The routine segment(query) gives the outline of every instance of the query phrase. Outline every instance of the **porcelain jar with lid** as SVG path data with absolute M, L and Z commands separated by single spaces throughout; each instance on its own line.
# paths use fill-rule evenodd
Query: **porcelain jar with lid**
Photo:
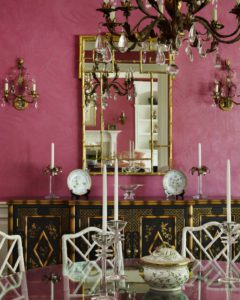
M 151 255 L 140 258 L 143 264 L 144 274 L 144 279 L 149 285 L 151 289 L 161 291 L 171 291 L 180 290 L 184 284 L 189 278 L 189 273 L 188 264 L 190 260 L 181 256 L 175 249 L 168 247 L 163 246 L 156 249 Z

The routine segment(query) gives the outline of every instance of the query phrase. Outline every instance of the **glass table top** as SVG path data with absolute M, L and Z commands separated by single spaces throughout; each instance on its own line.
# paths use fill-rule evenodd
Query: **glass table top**
M 62 265 L 56 265 L 38 269 L 34 269 L 1 278 L 0 281 L 0 299 L 7 300 L 33 299 L 64 300 L 77 299 L 88 300 L 93 299 L 98 294 L 101 275 L 98 270 L 94 268 L 90 268 L 86 272 L 86 263 L 75 263 L 69 271 L 63 271 Z M 131 299 L 134 300 L 232 300 L 240 300 L 240 283 L 235 283 L 227 284 L 219 282 L 219 278 L 224 278 L 226 266 L 224 262 L 195 261 L 191 267 L 190 278 L 188 282 L 183 286 L 181 290 L 173 292 L 153 291 L 149 287 L 145 282 L 139 269 L 139 265 L 125 267 L 126 279 L 116 282 L 109 282 L 108 286 L 110 295 L 112 295 L 112 299 L 125 300 Z M 233 264 L 233 277 L 240 278 L 240 264 Z

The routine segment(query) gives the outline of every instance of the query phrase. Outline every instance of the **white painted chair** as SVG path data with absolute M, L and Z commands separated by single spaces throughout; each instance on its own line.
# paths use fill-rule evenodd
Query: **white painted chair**
M 222 228 L 221 223 L 212 221 L 214 222 L 209 222 L 197 227 L 184 227 L 182 233 L 182 256 L 187 257 L 194 260 L 199 258 L 194 257 L 194 250 L 198 249 L 198 253 L 201 253 L 201 258 L 206 259 L 210 261 L 214 260 L 218 261 L 221 257 L 227 259 L 227 255 L 226 253 L 227 247 L 222 245 L 221 239 L 224 234 Z M 221 250 L 215 253 L 213 250 L 215 245 L 215 248 L 218 242 L 221 247 Z M 187 243 L 191 239 L 191 250 Z
M 71 234 L 66 234 L 62 236 L 62 253 L 63 271 L 63 275 L 67 275 L 69 271 L 77 261 L 81 260 L 82 261 L 87 261 L 91 260 L 90 256 L 95 254 L 96 247 L 97 247 L 96 243 L 92 240 L 91 236 L 94 234 L 102 232 L 102 230 L 96 227 L 89 227 L 84 229 L 79 232 Z M 77 257 L 78 255 L 80 259 L 75 258 Z
M 101 280 L 101 274 L 102 276 L 100 261 L 100 256 L 96 257 L 95 254 L 97 247 L 96 243 L 92 240 L 91 235 L 102 232 L 102 230 L 96 227 L 89 227 L 84 229 L 77 233 L 71 234 L 66 234 L 62 236 L 62 260 L 63 264 L 64 286 L 64 299 L 68 299 L 81 297 L 81 290 L 84 284 L 84 288 L 85 290 L 87 285 L 89 289 L 88 294 L 93 293 L 96 288 L 99 284 Z M 78 283 L 74 285 L 73 292 L 69 292 L 72 290 L 70 284 L 74 281 Z M 109 261 L 112 268 L 113 266 L 112 261 Z M 94 260 L 90 260 L 94 257 Z
M 182 256 L 187 257 L 193 260 L 197 259 L 195 267 L 201 274 L 205 274 L 205 277 L 200 276 L 201 280 L 205 280 L 207 284 L 211 285 L 212 281 L 216 281 L 220 277 L 225 277 L 225 268 L 223 264 L 221 264 L 220 260 L 224 260 L 227 261 L 227 245 L 222 243 L 222 238 L 226 238 L 223 228 L 221 223 L 212 221 L 214 222 L 209 222 L 197 227 L 184 227 L 182 234 Z M 232 237 L 232 243 L 234 244 L 239 241 L 240 231 L 238 228 Z M 233 250 L 232 261 L 233 263 L 237 261 L 240 256 L 240 252 L 234 252 Z M 233 274 L 239 274 L 239 267 L 235 264 L 232 264 Z M 191 282 L 192 281 L 199 280 L 199 276 L 195 277 L 197 278 L 192 278 Z M 200 253 L 200 258 L 195 256 L 196 251 L 199 255 Z M 198 259 L 202 259 L 206 261 L 197 260 Z
M 0 299 L 4 299 L 5 294 L 8 299 L 8 293 L 11 292 L 11 299 L 14 300 L 28 300 L 28 293 L 26 277 L 26 273 L 24 272 L 18 272 L 20 273 L 15 273 L 5 277 L 1 278 L 0 285 Z
M 20 271 L 20 272 L 24 272 L 25 271 L 24 260 L 22 243 L 21 236 L 19 235 L 8 235 L 5 233 L 0 231 L 0 254 L 1 256 L 1 251 L 3 251 L 3 249 L 7 249 L 7 252 L 1 263 L 0 268 L 0 277 L 2 277 L 6 275 L 13 274 Z M 16 260 L 12 258 L 13 252 L 16 253 Z

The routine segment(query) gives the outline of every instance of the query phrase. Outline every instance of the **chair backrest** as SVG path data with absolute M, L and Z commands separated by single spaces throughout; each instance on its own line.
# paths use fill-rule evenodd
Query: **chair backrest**
M 28 294 L 27 282 L 26 277 L 26 273 L 24 272 L 18 272 L 20 273 L 15 273 L 8 276 L 6 276 L 0 279 L 0 299 L 4 299 L 5 294 L 7 299 L 8 297 L 8 293 L 12 293 L 9 299 L 16 300 L 27 300 L 29 299 Z
M 19 235 L 9 235 L 5 233 L 0 231 L 0 255 L 4 248 L 7 248 L 7 252 L 1 263 L 0 268 L 0 277 L 4 276 L 5 275 L 13 274 L 19 271 L 21 272 L 25 271 L 24 260 L 22 243 L 21 236 Z M 14 252 L 14 256 L 13 258 L 13 254 Z
M 184 227 L 182 234 L 182 256 L 189 257 L 194 260 L 195 259 L 206 259 L 211 261 L 214 260 L 218 260 L 227 259 L 227 246 L 222 243 L 222 237 L 225 235 L 222 227 L 221 223 L 212 221 L 214 222 L 209 222 L 197 227 Z
M 62 236 L 62 254 L 63 270 L 63 274 L 67 275 L 71 267 L 78 261 L 91 261 L 93 256 L 95 260 L 99 260 L 101 257 L 96 258 L 95 253 L 97 246 L 93 240 L 91 235 L 102 232 L 102 230 L 96 227 L 89 227 L 84 229 L 79 232 L 72 234 L 66 234 Z

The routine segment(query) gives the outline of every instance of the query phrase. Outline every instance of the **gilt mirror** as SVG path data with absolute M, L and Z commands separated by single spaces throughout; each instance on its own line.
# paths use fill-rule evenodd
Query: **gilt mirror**
M 95 49 L 96 36 L 80 36 L 79 78 L 82 82 L 82 154 L 83 168 L 89 170 L 91 174 L 100 174 L 103 162 L 107 162 L 107 169 L 110 173 L 114 171 L 114 159 L 118 157 L 119 174 L 152 175 L 161 175 L 171 168 L 172 160 L 172 78 L 167 71 L 172 57 L 167 57 L 164 64 L 155 64 L 156 54 L 154 41 L 150 41 L 145 52 L 139 47 L 127 53 L 123 53 L 109 49 L 108 60 L 103 62 L 99 59 Z

